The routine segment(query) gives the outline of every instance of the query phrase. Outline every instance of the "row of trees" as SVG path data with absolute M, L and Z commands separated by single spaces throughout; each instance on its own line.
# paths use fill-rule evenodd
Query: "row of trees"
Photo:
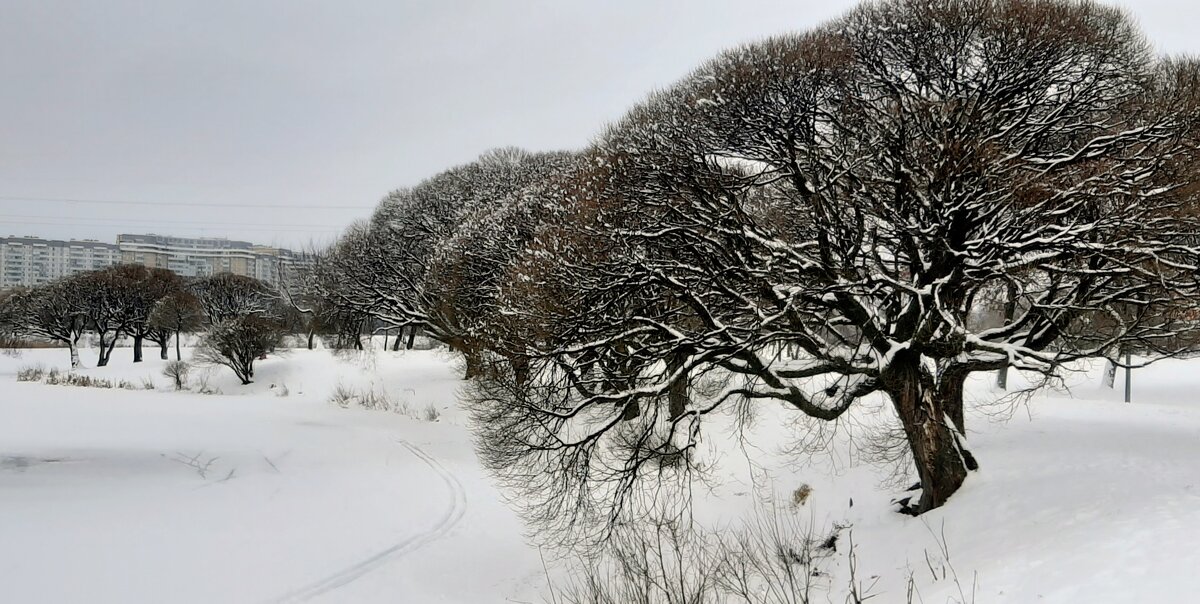
M 159 344 L 161 359 L 167 359 L 169 343 L 174 338 L 177 360 L 181 358 L 180 334 L 204 330 L 199 353 L 208 360 L 229 366 L 246 384 L 253 375 L 253 361 L 276 344 L 286 330 L 288 314 L 277 293 L 260 280 L 226 273 L 187 280 L 166 269 L 123 264 L 99 270 L 80 273 L 40 286 L 10 292 L 0 302 L 0 326 L 10 333 L 59 343 L 69 348 L 72 368 L 80 366 L 79 341 L 88 331 L 97 337 L 97 366 L 107 366 L 119 338 L 123 336 L 132 339 L 133 362 L 142 362 L 144 340 Z
M 972 373 L 1013 368 L 1052 377 L 1078 358 L 1114 357 L 1121 348 L 1157 358 L 1193 351 L 1200 312 L 1200 164 L 1200 65 L 1193 59 L 1155 57 L 1132 18 L 1114 7 L 1062 0 L 889 0 L 869 3 L 820 28 L 749 44 L 723 53 L 671 88 L 653 94 L 580 153 L 543 153 L 503 149 L 387 196 L 369 221 L 351 228 L 319 261 L 301 296 L 331 315 L 366 318 L 392 328 L 414 325 L 463 353 L 477 389 L 481 452 L 537 518 L 574 525 L 592 514 L 616 522 L 636 498 L 636 484 L 689 457 L 707 417 L 732 404 L 775 399 L 814 419 L 834 421 L 869 396 L 890 399 L 908 444 L 922 491 L 904 510 L 915 515 L 943 505 L 978 465 L 965 440 L 964 383 Z

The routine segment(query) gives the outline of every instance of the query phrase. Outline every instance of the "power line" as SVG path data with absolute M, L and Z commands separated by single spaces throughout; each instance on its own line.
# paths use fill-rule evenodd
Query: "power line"
M 0 200 L 11 201 L 21 201 L 61 203 L 153 206 L 166 208 L 182 206 L 195 207 L 276 209 L 282 210 L 305 209 L 368 210 L 376 208 L 373 206 L 323 205 L 282 205 L 230 203 L 171 202 L 165 203 L 141 201 L 119 200 L 108 200 L 73 198 L 33 197 L 13 196 L 0 196 Z
M 33 215 L 0 214 L 0 220 L 14 219 L 61 220 L 67 225 L 76 224 L 83 221 L 98 222 L 111 222 L 116 224 L 111 226 L 119 226 L 132 223 L 141 223 L 153 225 L 164 224 L 204 225 L 234 227 L 250 227 L 257 226 L 253 223 L 236 222 L 164 220 L 133 218 L 129 219 L 98 217 L 76 217 Z M 327 229 L 332 225 L 328 224 L 284 224 L 270 223 L 262 226 L 275 227 L 285 227 Z M 100 224 L 96 226 L 110 226 L 105 224 Z
M 190 227 L 181 225 L 168 227 L 172 230 L 219 231 L 270 232 L 303 233 L 339 233 L 342 229 L 331 229 L 327 228 L 322 230 L 289 228 L 251 227 L 226 227 L 212 226 Z M 4 225 L 41 226 L 76 226 L 68 222 L 19 221 L 5 221 Z M 121 225 L 95 224 L 77 226 L 114 228 Z M 135 228 L 153 228 L 148 226 Z

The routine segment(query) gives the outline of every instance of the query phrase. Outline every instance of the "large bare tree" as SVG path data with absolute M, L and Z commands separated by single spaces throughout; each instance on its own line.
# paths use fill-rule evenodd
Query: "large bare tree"
M 512 194 L 554 173 L 569 157 L 561 153 L 532 153 L 507 147 L 485 153 L 476 161 L 446 170 L 409 189 L 396 190 L 381 201 L 370 221 L 352 226 L 337 243 L 320 258 L 312 282 L 322 299 L 345 314 L 372 320 L 385 329 L 420 327 L 427 335 L 465 353 L 468 360 L 468 373 L 474 372 L 479 362 L 471 334 L 459 321 L 460 316 L 444 303 L 453 295 L 454 279 L 440 273 L 452 264 L 441 259 L 440 249 L 470 216 L 488 212 Z M 488 235 L 502 240 L 513 234 L 501 231 Z
M 813 32 L 782 36 L 726 52 L 674 87 L 651 97 L 602 138 L 562 203 L 571 208 L 530 243 L 503 293 L 506 312 L 525 319 L 536 333 L 533 378 L 524 388 L 484 383 L 480 415 L 484 456 L 526 494 L 530 509 L 573 516 L 592 506 L 606 506 L 611 519 L 653 467 L 687 458 L 706 416 L 733 401 L 777 399 L 816 419 L 835 420 L 869 395 L 889 398 L 906 436 L 922 491 L 903 510 L 917 514 L 943 505 L 977 465 L 966 445 L 963 386 L 970 373 L 1009 367 L 1054 376 L 1069 362 L 1131 344 L 1158 357 L 1182 352 L 1180 333 L 1193 328 L 1198 291 L 1197 148 L 1198 71 L 1194 61 L 1155 59 L 1133 21 L 1123 11 L 1087 2 L 1015 0 L 894 0 L 870 3 Z M 1014 310 L 1002 326 L 973 321 L 981 305 L 1012 291 Z M 702 375 L 720 377 L 726 386 L 714 392 L 670 397 Z

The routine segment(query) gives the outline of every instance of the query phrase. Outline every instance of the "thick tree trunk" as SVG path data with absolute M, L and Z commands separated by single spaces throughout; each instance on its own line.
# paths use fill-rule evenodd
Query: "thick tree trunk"
M 955 493 L 965 480 L 968 470 L 968 456 L 963 454 L 961 434 L 955 426 L 951 407 L 955 406 L 955 401 L 945 398 L 953 395 L 954 388 L 938 388 L 930 371 L 921 364 L 920 355 L 906 351 L 896 355 L 885 377 L 886 387 L 903 425 L 920 479 L 921 495 L 918 503 L 905 502 L 905 512 L 917 515 L 941 506 Z M 961 383 L 957 402 L 961 407 Z
M 482 371 L 482 361 L 477 354 L 467 351 L 463 351 L 465 362 L 465 369 L 464 380 L 470 380 L 480 375 Z
M 78 346 L 76 341 L 73 340 L 68 342 L 69 351 L 70 351 L 71 368 L 74 369 L 78 368 L 80 364 L 80 356 Z
M 947 415 L 950 419 L 955 430 L 961 434 L 965 434 L 965 423 L 963 397 L 964 384 L 962 380 L 955 380 L 950 383 L 943 385 L 938 395 L 942 400 Z
M 138 335 L 134 335 L 133 342 L 133 362 L 143 362 L 143 336 Z
M 689 384 L 688 375 L 685 370 L 680 378 L 671 384 L 668 390 L 668 401 L 669 419 L 674 420 L 682 416 L 686 411 L 689 401 Z M 686 358 L 682 355 L 673 355 L 667 365 L 667 371 L 672 374 L 681 370 Z
M 948 369 L 942 373 L 938 380 L 936 396 L 942 401 L 943 407 L 950 418 L 956 430 L 961 434 L 966 434 L 965 421 L 964 389 L 968 373 L 953 369 Z
M 97 367 L 102 367 L 107 365 L 113 348 L 115 347 L 116 336 L 114 335 L 112 343 L 107 342 L 104 334 L 100 332 L 99 337 L 98 358 Z
M 390 332 L 389 328 L 384 330 L 385 338 L 383 345 L 383 349 L 384 351 L 388 350 L 388 345 Z
M 967 469 L 971 471 L 978 470 L 979 466 L 972 453 L 966 448 L 965 437 L 966 432 L 965 423 L 965 403 L 964 398 L 965 382 L 970 373 L 950 370 L 942 375 L 939 381 L 937 395 L 953 425 L 956 432 L 956 440 L 959 451 L 962 456 Z
M 517 384 L 523 386 L 528 382 L 530 373 L 529 360 L 527 356 L 520 354 L 509 355 L 509 362 L 514 375 L 514 378 Z
M 181 360 L 180 337 L 180 331 L 176 329 L 175 334 L 175 341 L 176 359 L 177 361 Z
M 406 345 L 406 349 L 410 350 L 413 348 L 418 327 L 414 325 L 415 326 L 410 326 Z
M 314 350 L 314 337 L 315 333 L 313 330 L 309 330 L 307 334 L 307 350 Z
M 111 357 L 116 345 L 118 337 L 114 333 L 114 336 L 110 342 L 108 346 L 107 350 L 104 354 L 104 364 L 107 365 Z
M 98 335 L 99 340 L 98 353 L 97 367 L 104 366 L 107 362 L 105 355 L 106 342 L 105 338 L 102 333 Z
M 168 340 L 169 336 L 163 335 L 162 339 L 158 342 L 160 349 L 160 360 L 168 360 L 169 356 L 168 347 Z
M 405 328 L 402 327 L 393 342 L 391 351 L 399 351 L 401 346 Z

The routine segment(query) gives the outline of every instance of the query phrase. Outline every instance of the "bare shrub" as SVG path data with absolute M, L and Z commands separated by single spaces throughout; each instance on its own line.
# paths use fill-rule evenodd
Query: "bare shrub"
M 835 562 L 840 532 L 848 527 L 835 524 L 824 534 L 820 533 L 811 521 L 805 526 L 796 515 L 782 513 L 777 509 L 758 510 L 743 530 L 732 537 L 722 540 L 722 564 L 717 578 L 722 591 L 741 601 L 768 604 L 806 603 L 825 600 L 826 593 L 836 591 L 826 567 Z M 867 587 L 859 590 L 866 595 L 871 590 Z
M 774 509 L 757 511 L 753 519 L 732 535 L 711 534 L 678 520 L 652 521 L 647 519 L 616 527 L 599 548 L 577 556 L 565 580 L 550 580 L 551 601 L 564 604 L 614 604 L 630 602 L 645 604 L 725 603 L 762 604 L 805 604 L 830 601 L 863 602 L 878 594 L 872 594 L 877 576 L 864 583 L 859 580 L 853 540 L 843 553 L 838 552 L 839 535 L 849 527 L 835 524 L 826 532 L 818 532 L 812 524 L 804 525 L 795 515 Z M 835 581 L 833 571 L 845 558 L 850 570 L 846 583 Z
M 223 392 L 218 388 L 212 388 L 209 383 L 211 375 L 208 371 L 197 374 L 197 378 L 196 393 L 207 395 L 219 395 Z
M 396 414 L 414 418 L 416 417 L 409 401 L 407 398 L 400 398 L 394 402 L 392 409 Z
M 141 388 L 144 390 L 156 390 L 156 385 L 151 376 L 147 376 L 141 380 Z
M 720 565 L 715 541 L 684 527 L 677 522 L 655 521 L 617 528 L 598 556 L 580 556 L 574 573 L 556 589 L 551 582 L 552 599 L 565 604 L 617 604 L 622 603 L 659 604 L 681 604 L 717 601 L 719 584 L 716 580 Z
M 109 380 L 71 372 L 64 372 L 52 371 L 47 373 L 45 383 L 49 385 L 58 385 L 110 389 L 116 387 L 128 389 L 137 389 L 133 384 L 124 380 L 115 383 Z
M 438 422 L 441 416 L 441 412 L 431 403 L 424 408 L 422 412 L 422 419 L 431 422 Z
M 408 401 L 397 405 L 382 387 L 377 388 L 373 386 L 358 390 L 339 383 L 331 394 L 329 401 L 345 409 L 355 405 L 365 410 L 397 412 L 404 415 L 413 416 Z
M 169 379 L 174 385 L 177 391 L 183 390 L 186 386 L 188 376 L 191 370 L 191 366 L 186 362 L 178 360 L 172 361 L 165 364 L 162 371 L 163 375 Z
M 389 397 L 381 390 L 370 389 L 363 392 L 359 398 L 359 402 L 362 408 L 370 410 L 392 411 L 392 404 Z
M 348 408 L 355 400 L 356 396 L 352 389 L 340 383 L 335 386 L 333 393 L 330 395 L 330 401 L 342 408 Z
M 24 366 L 18 369 L 16 379 L 21 382 L 33 382 L 40 381 L 45 374 L 45 367 L 39 364 L 38 365 Z

